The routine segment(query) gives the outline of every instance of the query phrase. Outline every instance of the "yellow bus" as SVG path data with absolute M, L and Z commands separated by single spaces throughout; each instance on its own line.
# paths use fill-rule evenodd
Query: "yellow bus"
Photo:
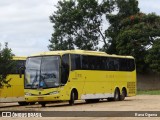
M 1 88 L 0 89 L 0 102 L 6 102 L 4 103 L 11 102 L 18 102 L 20 106 L 21 105 L 27 105 L 27 102 L 25 102 L 24 93 L 24 75 L 22 75 L 21 79 L 19 76 L 19 71 L 20 67 L 24 67 L 25 65 L 26 57 L 18 57 L 14 56 L 13 59 L 14 62 L 15 60 L 15 69 L 8 75 L 7 79 L 11 79 L 10 83 L 9 81 L 10 87 L 5 86 Z M 23 70 L 22 72 L 24 73 Z
M 38 54 L 33 55 L 28 57 L 26 61 L 25 78 L 25 100 L 28 102 L 38 102 L 44 107 L 46 103 L 56 101 L 63 101 L 68 100 L 70 105 L 74 104 L 75 100 L 84 100 L 87 102 L 97 102 L 100 100 L 105 99 L 118 101 L 119 100 L 124 100 L 128 96 L 136 96 L 136 72 L 135 61 L 132 56 L 122 56 L 106 54 L 105 52 L 88 51 L 78 50 L 67 50 L 65 51 L 55 51 L 45 52 Z

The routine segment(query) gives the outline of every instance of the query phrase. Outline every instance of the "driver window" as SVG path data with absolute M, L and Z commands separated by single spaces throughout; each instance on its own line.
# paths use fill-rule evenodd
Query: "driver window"
M 62 84 L 66 84 L 69 76 L 69 54 L 66 54 L 62 56 L 62 62 L 61 66 L 62 64 L 61 73 L 61 82 Z

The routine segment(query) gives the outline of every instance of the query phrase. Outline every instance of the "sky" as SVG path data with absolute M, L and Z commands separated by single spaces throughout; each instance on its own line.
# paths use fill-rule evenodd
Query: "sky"
M 9 42 L 8 43 L 9 48 L 11 48 L 13 53 L 17 56 L 28 56 L 35 53 L 39 52 L 48 51 L 48 47 L 46 47 L 50 44 L 49 40 L 51 37 L 52 32 L 53 34 L 53 24 L 50 22 L 49 17 L 56 9 L 55 5 L 57 4 L 58 0 L 0 0 L 0 41 L 1 45 L 0 49 L 4 47 L 5 42 Z M 160 16 L 160 9 L 159 4 L 160 6 L 160 0 L 138 0 L 139 2 L 139 7 L 141 11 L 142 12 L 147 13 L 151 13 L 153 12 Z

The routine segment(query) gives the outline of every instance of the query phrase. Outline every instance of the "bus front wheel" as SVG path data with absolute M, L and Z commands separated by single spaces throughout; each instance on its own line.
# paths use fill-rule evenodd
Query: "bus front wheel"
M 75 93 L 76 92 L 72 91 L 70 96 L 69 105 L 74 105 L 75 99 Z
M 45 108 L 46 104 L 45 102 L 39 102 L 39 105 L 40 103 L 43 108 L 44 106 Z

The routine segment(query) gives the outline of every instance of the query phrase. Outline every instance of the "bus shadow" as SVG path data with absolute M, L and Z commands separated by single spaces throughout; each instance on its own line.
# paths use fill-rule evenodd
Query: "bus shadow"
M 47 106 L 48 108 L 53 107 L 58 107 L 56 108 L 61 107 L 72 107 L 72 106 L 68 104 L 70 103 L 64 102 L 56 102 L 54 103 L 50 103 L 46 104 L 46 108 Z M 74 104 L 74 106 L 88 105 L 98 104 L 105 103 L 115 102 L 116 101 L 111 101 L 104 100 L 94 103 L 87 103 L 84 101 L 77 103 Z M 45 108 L 45 107 L 41 107 L 40 103 L 38 106 L 26 106 L 26 108 Z M 128 99 L 127 101 L 129 101 Z M 119 100 L 119 102 L 120 102 L 120 101 Z
M 29 107 L 34 106 L 38 104 L 30 105 L 26 105 L 22 106 L 17 104 L 18 105 L 8 105 L 4 106 L 6 105 L 0 106 L 0 108 L 8 108 L 21 107 L 26 107 L 29 106 L 27 107 L 31 106 Z
M 42 108 L 49 107 L 47 108 L 52 107 L 73 107 L 70 105 L 69 104 L 69 103 L 64 102 L 61 102 L 57 103 L 50 103 L 46 104 L 46 106 L 45 107 L 41 107 L 40 103 L 38 106 L 26 106 L 26 108 Z M 75 103 L 73 106 L 76 106 L 79 105 L 77 106 L 82 105 L 90 104 L 94 104 L 96 103 L 91 103 L 81 102 L 79 103 Z M 100 101 L 99 103 L 101 103 Z
M 19 107 L 19 105 L 8 105 L 6 106 L 0 106 L 0 108 L 10 108 L 15 107 Z
M 56 102 L 54 103 L 49 103 L 45 105 L 47 106 L 44 107 L 40 107 L 42 106 L 40 104 L 38 104 L 35 106 L 36 105 L 26 106 L 26 108 L 43 108 L 48 107 L 46 108 L 54 107 L 58 107 L 56 108 L 61 107 L 72 107 L 71 104 L 70 106 L 68 102 Z M 74 106 L 88 105 L 98 104 L 105 103 L 121 102 L 123 101 L 115 101 L 101 100 L 101 101 L 93 103 L 87 103 L 84 101 L 77 103 L 74 104 Z M 124 102 L 129 102 L 134 100 L 124 100 Z
M 48 107 L 73 107 L 70 105 L 68 104 L 70 103 L 67 103 L 63 104 L 59 104 L 47 106 Z M 84 102 L 80 103 L 75 103 L 73 106 L 77 106 L 78 104 L 78 106 L 87 104 Z
M 53 107 L 68 107 L 66 106 L 70 107 L 72 106 L 68 104 L 70 103 L 60 102 L 62 103 L 49 103 L 45 105 L 47 106 L 43 107 L 39 104 L 38 106 L 26 106 L 26 108 L 40 108 Z M 83 104 L 83 105 L 87 103 L 75 103 L 74 105 L 82 105 Z
M 123 100 L 126 101 L 134 101 L 134 99 L 131 100 L 131 99 L 127 100 Z

